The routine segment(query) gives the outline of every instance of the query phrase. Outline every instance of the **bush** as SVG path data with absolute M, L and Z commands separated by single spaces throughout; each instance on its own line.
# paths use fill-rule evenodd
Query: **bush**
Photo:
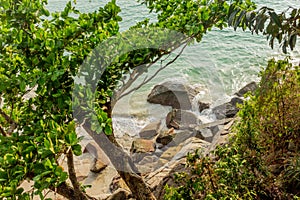
M 198 154 L 188 155 L 187 164 L 190 173 L 183 173 L 175 175 L 178 183 L 183 185 L 177 188 L 166 186 L 166 192 L 165 199 L 293 199 L 297 199 L 299 194 L 300 168 L 299 150 L 300 140 L 299 136 L 300 128 L 300 74 L 299 67 L 292 66 L 287 59 L 276 61 L 273 59 L 268 62 L 268 66 L 261 74 L 260 86 L 255 95 L 250 97 L 244 104 L 238 115 L 239 119 L 233 130 L 235 134 L 226 145 L 217 148 L 213 153 L 213 159 L 208 157 L 204 157 Z

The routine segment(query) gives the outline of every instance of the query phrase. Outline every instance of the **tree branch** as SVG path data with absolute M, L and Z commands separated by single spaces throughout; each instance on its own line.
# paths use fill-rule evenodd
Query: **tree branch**
M 77 180 L 74 164 L 73 153 L 71 148 L 69 148 L 66 153 L 67 157 L 67 161 L 68 169 L 69 178 L 73 186 L 75 194 L 75 196 L 80 196 L 80 186 Z
M 16 124 L 12 118 L 10 117 L 0 108 L 0 115 L 2 115 L 7 122 L 11 124 Z
M 121 87 L 119 91 L 116 92 L 114 97 L 112 101 L 112 106 L 113 108 L 117 101 L 133 92 L 134 91 L 141 88 L 144 85 L 151 81 L 157 74 L 168 66 L 176 61 L 183 52 L 184 50 L 192 39 L 194 38 L 190 37 L 185 41 L 180 44 L 181 45 L 176 46 L 169 52 L 164 53 L 153 61 L 154 62 L 149 63 L 149 65 L 143 65 L 136 68 L 134 70 L 131 74 L 130 72 L 130 77 L 129 79 L 123 87 Z M 141 74 L 142 75 L 145 70 L 140 70 L 140 68 L 145 66 L 146 70 L 147 69 L 149 68 L 165 55 L 170 55 L 170 53 L 176 50 L 179 46 L 184 45 L 183 47 L 177 56 L 172 60 L 168 62 L 165 66 L 161 66 L 153 75 L 148 78 L 147 75 L 141 84 L 125 93 L 124 92 L 131 86 L 133 82 L 137 80 L 138 76 L 139 78 Z M 162 63 L 164 61 L 161 61 L 161 65 Z M 138 72 L 143 71 L 140 73 Z
M 0 124 L 0 131 L 2 135 L 6 137 L 7 135 L 7 134 L 4 130 Z

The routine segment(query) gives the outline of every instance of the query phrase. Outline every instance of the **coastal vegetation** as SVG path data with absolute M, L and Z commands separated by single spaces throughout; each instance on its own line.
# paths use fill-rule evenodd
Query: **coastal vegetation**
M 114 0 L 93 13 L 80 13 L 74 6 L 74 2 L 69 2 L 61 12 L 50 13 L 45 7 L 47 0 L 30 1 L 26 0 L 0 0 L 0 6 L 0 119 L 0 197 L 8 199 L 31 199 L 35 194 L 44 199 L 44 190 L 49 189 L 69 199 L 96 199 L 85 194 L 85 187 L 78 182 L 74 169 L 74 157 L 83 153 L 80 144 L 81 138 L 76 135 L 75 128 L 80 125 L 85 128 L 101 148 L 110 143 L 117 147 L 106 152 L 136 199 L 155 199 L 150 189 L 145 183 L 130 158 L 120 147 L 115 139 L 112 124 L 112 111 L 114 104 L 124 93 L 123 88 L 128 88 L 135 79 L 134 75 L 139 76 L 155 63 L 178 48 L 196 42 L 200 42 L 204 34 L 214 27 L 222 29 L 229 24 L 235 27 L 249 28 L 254 32 L 262 32 L 269 36 L 271 47 L 276 37 L 282 45 L 284 53 L 288 47 L 294 49 L 299 32 L 299 22 L 300 10 L 292 9 L 290 17 L 285 14 L 276 14 L 273 10 L 264 8 L 254 13 L 255 5 L 250 1 L 227 1 L 223 0 L 207 1 L 185 1 L 145 0 L 140 2 L 146 4 L 150 11 L 157 13 L 157 21 L 152 23 L 147 19 L 136 24 L 130 30 L 160 30 L 165 29 L 177 31 L 184 35 L 165 49 L 142 48 L 115 57 L 102 72 L 101 79 L 97 81 L 94 97 L 91 104 L 84 102 L 86 107 L 77 109 L 80 113 L 73 113 L 76 102 L 74 95 L 74 78 L 83 62 L 89 59 L 94 49 L 111 37 L 123 37 L 119 32 L 120 9 Z M 178 181 L 185 181 L 186 186 L 179 188 L 167 188 L 166 199 L 195 198 L 220 198 L 226 196 L 234 198 L 277 197 L 296 197 L 299 186 L 299 135 L 299 68 L 291 66 L 287 60 L 279 61 L 271 60 L 262 75 L 262 81 L 256 95 L 246 102 L 240 114 L 240 120 L 236 127 L 236 135 L 228 146 L 216 149 L 215 158 L 203 157 L 197 155 L 189 155 L 189 164 L 192 168 L 192 175 L 180 175 Z M 20 185 L 25 180 L 34 181 L 33 189 L 25 192 Z M 92 64 L 105 65 L 109 61 L 96 56 Z M 170 42 L 166 34 L 160 34 L 160 42 Z M 66 156 L 68 169 L 63 169 L 60 162 Z M 78 96 L 90 97 L 91 90 L 86 90 Z M 123 168 L 117 165 L 121 161 L 128 164 Z M 134 41 L 142 43 L 137 32 Z M 94 79 L 90 74 L 85 74 L 87 79 Z M 128 74 L 134 78 L 124 79 Z M 274 181 L 277 172 L 280 177 Z M 75 114 L 82 117 L 74 119 Z M 85 120 L 88 116 L 92 121 Z M 266 23 L 270 24 L 265 28 Z
M 201 151 L 188 155 L 186 172 L 174 174 L 178 187 L 166 186 L 165 199 L 300 199 L 300 160 L 299 156 L 300 148 L 300 72 L 299 63 L 293 64 L 287 56 L 284 60 L 269 60 L 266 68 L 261 71 L 259 86 L 254 95 L 248 94 L 249 100 L 245 101 L 238 114 L 238 121 L 232 130 L 233 135 L 227 144 L 220 146 L 208 157 L 201 156 Z M 235 28 L 241 27 L 245 30 L 247 28 L 257 34 L 261 32 L 268 36 L 270 46 L 273 48 L 275 39 L 280 43 L 283 52 L 287 54 L 287 48 L 294 49 L 299 32 L 299 25 L 300 9 L 291 8 L 277 15 L 272 9 L 264 7 L 257 11 L 246 12 L 242 10 L 233 12 L 228 23 Z
M 165 199 L 300 199 L 300 170 L 300 162 L 299 158 L 300 144 L 299 136 L 300 126 L 300 75 L 299 66 L 293 66 L 288 59 L 276 61 L 273 59 L 268 62 L 268 66 L 260 73 L 261 81 L 255 95 L 248 95 L 250 99 L 243 104 L 241 109 L 238 114 L 238 121 L 232 131 L 233 135 L 228 143 L 219 147 L 208 157 L 203 157 L 200 151 L 189 155 L 187 168 L 189 173 L 183 173 L 175 174 L 179 187 L 172 187 L 166 186 L 166 192 Z

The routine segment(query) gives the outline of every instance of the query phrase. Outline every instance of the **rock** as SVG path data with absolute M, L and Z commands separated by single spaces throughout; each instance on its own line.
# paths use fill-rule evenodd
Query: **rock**
M 214 136 L 211 130 L 212 129 L 207 128 L 206 129 L 202 129 L 197 131 L 196 136 L 196 137 L 200 139 L 208 142 L 212 142 Z
M 229 131 L 232 126 L 233 125 L 235 120 L 234 119 L 232 120 L 228 123 L 226 125 L 225 124 L 223 129 L 227 131 Z
M 173 139 L 172 143 L 168 145 L 171 146 L 169 145 L 174 145 L 174 146 L 186 141 L 188 139 L 195 136 L 195 133 L 193 131 L 187 130 L 179 130 L 178 132 L 177 130 L 175 137 Z M 175 144 L 172 144 L 173 143 Z
M 128 191 L 121 188 L 120 188 L 114 192 L 109 198 L 106 199 L 108 200 L 126 200 L 131 198 L 131 193 Z
M 243 97 L 245 93 L 246 94 L 248 92 L 249 92 L 253 93 L 258 87 L 256 83 L 257 82 L 251 82 L 242 88 L 236 93 L 234 94 L 240 97 Z
M 210 145 L 210 143 L 201 139 L 194 137 L 192 137 L 190 138 L 181 144 L 182 148 L 176 154 L 173 158 L 173 160 L 179 160 L 186 157 L 188 153 L 192 153 L 196 151 L 198 149 L 203 149 L 201 150 L 207 149 Z
M 110 164 L 110 160 L 109 159 L 102 149 L 97 145 L 95 141 L 89 141 L 89 142 L 85 147 L 83 153 L 88 152 L 98 160 L 102 162 L 105 166 L 106 165 Z
M 94 161 L 93 165 L 90 170 L 90 171 L 95 173 L 99 173 L 107 167 L 107 164 L 103 163 L 102 161 L 95 158 Z
M 109 165 L 100 173 L 93 173 L 91 172 L 87 178 L 86 178 L 82 184 L 85 185 L 91 185 L 91 187 L 87 188 L 86 189 L 87 194 L 96 198 L 102 196 L 102 194 L 107 194 L 111 193 L 109 187 L 114 177 L 118 174 L 114 167 L 113 167 L 110 165 Z
M 165 145 L 169 144 L 172 140 L 174 136 L 174 128 L 172 128 L 168 130 L 163 132 L 157 137 L 156 142 L 161 144 Z
M 196 125 L 200 124 L 200 121 L 197 115 L 194 113 L 190 111 L 184 110 L 174 109 L 170 112 L 169 112 L 166 118 L 166 124 L 168 128 L 183 129 L 187 129 L 192 125 Z
M 237 97 L 233 97 L 230 102 L 225 103 L 221 105 L 217 106 L 212 109 L 212 111 L 215 115 L 218 120 L 225 118 L 230 118 L 234 117 L 239 110 L 239 107 L 238 109 L 237 104 L 242 104 L 243 102 L 243 100 L 241 98 Z
M 153 141 L 144 139 L 137 138 L 135 141 L 133 141 L 130 152 L 133 153 L 141 153 L 154 152 L 155 150 L 155 145 Z
M 118 175 L 114 177 L 113 178 L 109 187 L 110 191 L 113 193 L 119 189 L 121 188 L 122 189 L 126 189 L 124 190 L 130 191 L 130 190 L 124 180 Z
M 154 156 L 146 156 L 136 165 L 138 169 L 141 174 L 145 174 L 149 173 L 153 171 L 157 168 L 157 162 L 159 158 L 157 156 L 153 155 Z
M 192 100 L 197 93 L 197 91 L 193 88 L 180 82 L 176 81 L 168 81 L 158 85 L 156 85 L 148 96 L 147 100 L 148 102 L 158 104 L 170 106 L 173 108 L 181 109 L 186 110 L 190 110 L 192 107 L 192 103 L 191 105 Z
M 161 123 L 159 120 L 158 122 L 154 122 L 147 125 L 141 130 L 139 134 L 140 136 L 140 138 L 146 139 L 150 139 L 157 135 L 158 134 Z
M 200 113 L 204 110 L 209 108 L 210 106 L 210 104 L 208 103 L 203 102 L 199 101 L 198 102 L 198 108 Z

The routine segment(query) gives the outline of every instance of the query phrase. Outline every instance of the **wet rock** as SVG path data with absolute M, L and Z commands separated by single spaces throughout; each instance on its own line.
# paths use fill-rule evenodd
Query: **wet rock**
M 153 141 L 144 139 L 137 138 L 135 141 L 133 141 L 130 152 L 133 153 L 141 153 L 154 152 L 155 150 L 155 145 Z
M 221 105 L 217 106 L 212 109 L 212 111 L 215 115 L 218 120 L 225 118 L 230 118 L 234 117 L 239 110 L 239 107 L 238 109 L 237 104 L 242 104 L 243 102 L 243 100 L 241 98 L 237 97 L 233 97 L 230 102 L 225 103 Z
M 174 109 L 170 112 L 169 112 L 166 118 L 166 124 L 168 128 L 183 129 L 187 129 L 192 125 L 196 125 L 200 124 L 200 121 L 197 115 L 194 113 L 190 111 L 184 110 Z
M 157 135 L 158 134 L 161 123 L 159 120 L 158 122 L 154 122 L 147 125 L 141 130 L 139 134 L 140 136 L 140 138 L 146 139 L 150 139 Z
M 209 108 L 210 106 L 210 104 L 205 102 L 198 101 L 198 108 L 200 113 L 204 110 Z
M 257 82 L 251 82 L 242 88 L 236 93 L 234 94 L 240 97 L 242 97 L 248 92 L 249 92 L 253 93 L 258 87 L 256 83 Z
M 192 108 L 192 104 L 191 104 L 193 97 L 198 93 L 195 89 L 190 86 L 180 82 L 176 81 L 168 81 L 158 85 L 156 85 L 148 96 L 147 102 L 170 106 L 173 108 L 188 110 Z

